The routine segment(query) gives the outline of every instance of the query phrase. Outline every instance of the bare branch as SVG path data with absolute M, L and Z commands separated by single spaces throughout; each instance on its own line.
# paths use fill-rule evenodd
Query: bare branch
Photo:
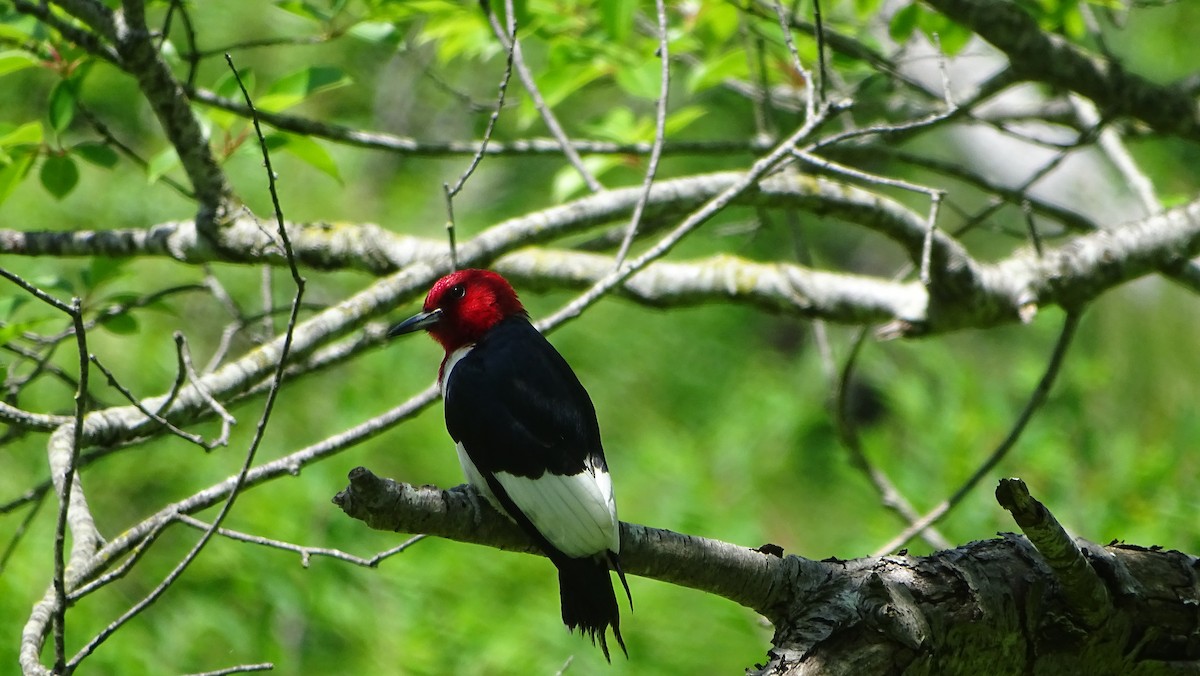
M 660 79 L 660 93 L 656 104 L 655 133 L 653 148 L 643 181 L 643 192 L 635 206 L 624 238 L 616 255 L 614 267 L 620 268 L 623 264 L 638 230 L 644 209 L 654 182 L 666 134 L 665 128 L 670 80 L 670 70 L 668 25 L 664 0 L 656 0 L 656 14 L 658 22 L 659 44 L 657 55 L 661 62 Z
M 1045 371 L 1020 414 L 1005 438 L 953 494 L 886 544 L 876 550 L 876 556 L 882 556 L 896 551 L 922 530 L 937 522 L 968 494 L 1008 453 L 1016 444 L 1030 421 L 1047 398 L 1061 368 L 1078 326 L 1081 313 L 1068 311 L 1064 320 L 1063 326 Z
M 1200 109 L 1191 95 L 1183 89 L 1159 85 L 1128 71 L 1116 63 L 1104 61 L 1086 53 L 1059 36 L 1042 31 L 1035 20 L 1017 5 L 986 0 L 929 0 L 928 4 L 957 22 L 969 28 L 1006 54 L 1019 77 L 1075 92 L 1095 102 L 1106 116 L 1133 116 L 1145 122 L 1157 131 L 1195 140 L 1200 139 Z

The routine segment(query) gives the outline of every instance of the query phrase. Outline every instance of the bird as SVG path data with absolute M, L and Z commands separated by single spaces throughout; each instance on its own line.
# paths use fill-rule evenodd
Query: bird
M 511 519 L 558 568 L 562 622 L 573 632 L 576 628 L 600 646 L 606 660 L 611 662 L 606 636 L 608 627 L 628 659 L 619 624 L 619 608 L 609 569 L 616 571 L 632 609 L 632 598 L 620 561 L 621 538 L 616 502 L 593 403 L 569 364 L 533 324 L 510 283 L 495 271 L 463 268 L 441 278 L 428 291 L 422 311 L 388 329 L 388 339 L 425 329 L 446 351 L 437 375 L 444 403 L 445 422 L 467 479 L 497 511 Z

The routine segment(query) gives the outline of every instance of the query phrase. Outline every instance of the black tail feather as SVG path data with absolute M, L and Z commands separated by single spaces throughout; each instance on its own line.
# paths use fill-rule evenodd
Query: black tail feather
M 619 629 L 619 610 L 609 571 L 608 561 L 598 557 L 576 559 L 563 557 L 554 561 L 559 571 L 560 597 L 563 623 L 572 631 L 577 627 L 596 644 L 597 640 L 606 659 L 611 662 L 606 637 L 607 628 L 611 627 L 618 644 L 628 659 L 628 653 Z M 620 574 L 624 585 L 624 575 Z
M 620 564 L 620 559 L 618 554 L 612 551 L 608 551 L 607 555 L 612 567 L 617 573 L 624 589 L 626 592 L 629 605 L 631 611 L 633 610 L 632 599 L 630 589 L 623 570 Z

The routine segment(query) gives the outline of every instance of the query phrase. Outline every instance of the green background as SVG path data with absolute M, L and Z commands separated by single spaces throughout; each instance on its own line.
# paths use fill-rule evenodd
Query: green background
M 99 648 L 80 674 L 182 673 L 271 660 L 279 673 L 553 673 L 569 662 L 568 673 L 735 673 L 765 658 L 772 630 L 757 614 L 718 597 L 631 577 L 635 609 L 621 621 L 630 656 L 605 667 L 601 654 L 560 626 L 553 569 L 545 559 L 430 538 L 372 570 L 318 557 L 305 568 L 296 555 L 217 538 L 160 601 Z M 653 309 L 611 297 L 551 336 L 596 401 L 622 519 L 753 547 L 769 542 L 809 558 L 867 556 L 902 528 L 838 443 L 827 407 L 828 388 L 807 321 L 730 305 Z M 1147 279 L 1110 292 L 1088 309 L 1052 396 L 1007 459 L 937 527 L 953 542 L 964 543 L 1015 528 L 990 495 L 997 478 L 1020 475 L 1073 533 L 1198 552 L 1196 447 L 1200 325 L 1191 294 L 1161 279 Z M 1064 315 L 1048 307 L 1030 324 L 866 346 L 857 383 L 872 394 L 861 419 L 865 452 L 923 512 L 953 492 L 1006 435 L 1044 369 Z M 484 41 L 476 11 L 445 3 L 409 3 L 412 15 L 395 18 L 411 41 L 353 39 L 234 53 L 240 67 L 254 69 L 259 94 L 285 74 L 311 64 L 335 64 L 354 79 L 348 86 L 317 94 L 292 113 L 429 139 L 476 138 L 487 120 L 421 72 L 425 68 L 489 106 L 504 58 Z M 408 424 L 242 496 L 225 525 L 261 536 L 369 556 L 406 536 L 371 531 L 329 503 L 355 465 L 410 483 L 451 486 L 463 481 L 437 403 Z M 395 232 L 440 237 L 444 216 L 440 184 L 458 177 L 470 158 L 421 159 L 323 144 L 336 162 L 341 182 L 284 152 L 276 155 L 284 213 L 293 221 L 376 222 Z M 441 351 L 424 337 L 412 337 L 285 386 L 258 460 L 269 461 L 377 415 L 424 388 L 434 378 Z M 566 94 L 555 109 L 577 135 L 643 140 L 654 101 L 636 97 L 636 72 L 649 39 L 576 27 L 605 19 L 577 6 L 530 4 L 528 52 L 537 66 L 600 64 L 611 69 Z M 239 421 L 230 447 L 206 453 L 177 440 L 159 439 L 115 453 L 86 470 L 83 481 L 102 533 L 112 536 L 161 507 L 237 472 L 261 407 L 257 400 L 232 409 Z M 127 162 L 109 170 L 81 163 L 78 187 L 57 201 L 30 175 L 0 206 L 0 227 L 22 230 L 133 228 L 191 216 L 193 205 Z M 187 335 L 200 364 L 209 358 L 226 319 L 212 298 L 193 292 L 137 314 L 135 327 L 99 329 L 89 335 L 90 348 L 132 391 L 147 396 L 168 390 L 176 372 L 172 331 Z M 548 206 L 568 175 L 559 158 L 488 158 L 456 204 L 461 241 L 504 218 Z M 2 257 L 0 264 L 66 297 L 79 292 L 98 308 L 107 297 L 202 281 L 203 270 L 162 259 L 109 262 Z M 1131 68 L 1161 82 L 1188 74 L 1200 55 L 1188 28 L 1200 20 L 1194 4 L 1139 11 L 1109 41 Z M 0 577 L 0 671 L 14 671 L 21 627 L 50 580 L 54 510 L 49 502 L 34 518 Z M 68 613 L 69 652 L 151 589 L 198 537 L 197 531 L 174 526 L 128 577 L 83 600 Z M 129 78 L 99 64 L 84 79 L 79 98 L 148 157 L 166 146 Z M 264 36 L 313 34 L 313 23 L 267 3 L 206 2 L 194 12 L 206 48 Z M 756 214 L 733 208 L 683 244 L 675 261 L 723 251 L 766 260 L 795 246 L 797 235 L 782 226 L 750 227 Z M 845 225 L 802 216 L 802 233 L 820 267 L 864 266 L 885 275 L 901 257 L 887 245 Z M 746 138 L 755 130 L 745 101 L 717 87 L 680 87 L 674 103 L 703 109 L 679 136 L 687 139 Z M 1150 139 L 1132 148 L 1168 203 L 1194 195 L 1196 149 Z M 43 68 L 0 77 L 0 120 L 12 125 L 43 118 L 57 76 Z M 47 477 L 44 435 L 29 434 L 0 446 L 0 503 Z M 237 191 L 257 214 L 270 213 L 257 149 L 245 143 L 224 164 Z M 306 271 L 311 303 L 333 303 L 371 282 L 364 273 Z M 514 79 L 498 139 L 543 136 Z M 19 404 L 32 411 L 70 412 L 71 389 L 45 378 L 23 392 Z M 715 63 L 740 44 L 711 17 L 693 26 L 699 58 Z M 256 308 L 260 272 L 220 263 L 211 270 L 248 309 Z M 661 176 L 747 166 L 747 157 L 668 157 Z M 1024 228 L 1017 220 L 998 222 L 967 244 L 1001 252 L 1020 244 L 998 232 Z M 48 333 L 64 328 L 64 319 L 30 302 L 10 315 Z M 522 295 L 534 318 L 544 316 L 572 297 L 563 291 Z M 637 184 L 643 163 L 607 167 L 606 185 Z M 9 543 L 27 511 L 0 515 L 0 543 Z M 836 357 L 845 358 L 853 328 L 829 327 Z M 216 57 L 202 67 L 197 81 L 210 87 L 226 66 Z M 121 398 L 93 371 L 92 393 L 112 405 Z M 77 119 L 53 145 L 92 138 Z M 623 107 L 643 127 L 631 135 L 611 110 Z M 834 5 L 830 16 L 851 25 L 859 6 Z M 73 374 L 76 360 L 67 343 L 55 360 Z M 278 303 L 291 297 L 282 271 L 273 285 Z M 83 277 L 106 269 L 112 277 L 95 289 Z M 23 369 L 5 352 L 0 366 Z M 371 11 L 402 11 L 385 3 Z

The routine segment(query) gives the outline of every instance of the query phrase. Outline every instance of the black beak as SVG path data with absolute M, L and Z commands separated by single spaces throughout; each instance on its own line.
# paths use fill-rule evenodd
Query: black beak
M 431 311 L 419 313 L 391 327 L 386 334 L 388 338 L 392 338 L 419 330 L 426 329 L 440 321 L 442 317 L 442 309 L 435 309 Z

